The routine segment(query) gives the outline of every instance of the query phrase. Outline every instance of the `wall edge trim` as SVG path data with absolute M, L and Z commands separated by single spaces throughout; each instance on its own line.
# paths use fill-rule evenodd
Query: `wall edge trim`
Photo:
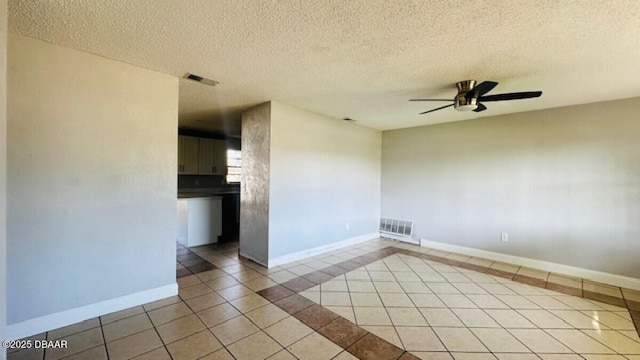
M 15 340 L 70 325 L 99 316 L 126 309 L 132 307 L 163 299 L 178 294 L 178 282 L 171 284 L 123 296 L 47 315 L 30 319 L 25 321 L 13 324 L 9 324 L 7 328 L 7 339 Z
M 265 267 L 269 267 L 263 262 L 258 260 L 254 257 L 242 252 L 243 251 L 239 251 L 238 254 L 238 255 L 258 264 Z
M 338 249 L 354 245 L 371 240 L 379 238 L 380 234 L 377 232 L 364 234 L 338 241 L 329 244 L 316 247 L 268 259 L 268 268 L 270 268 L 295 261 L 301 260 L 310 257 Z
M 587 269 L 556 263 L 512 255 L 474 248 L 455 245 L 424 239 L 420 239 L 420 246 L 472 256 L 479 257 L 491 260 L 510 263 L 516 265 L 543 270 L 559 274 L 578 277 L 624 288 L 640 291 L 640 279 L 616 274 Z

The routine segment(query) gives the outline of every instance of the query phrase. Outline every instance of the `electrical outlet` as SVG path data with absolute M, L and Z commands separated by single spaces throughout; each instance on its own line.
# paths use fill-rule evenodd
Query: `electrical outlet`
M 350 224 L 348 223 L 347 222 L 345 226 L 346 230 L 349 230 L 350 228 Z
M 505 232 L 501 233 L 501 241 L 503 242 L 507 242 L 509 241 L 509 237 L 508 233 L 503 233 Z

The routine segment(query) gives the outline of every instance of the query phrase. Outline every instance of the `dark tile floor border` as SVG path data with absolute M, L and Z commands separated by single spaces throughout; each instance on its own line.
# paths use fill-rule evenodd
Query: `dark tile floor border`
M 333 312 L 298 294 L 303 291 L 326 282 L 331 279 L 395 254 L 402 254 L 500 277 L 521 283 L 566 294 L 625 308 L 629 313 L 640 337 L 640 303 L 626 299 L 575 288 L 520 274 L 510 272 L 439 256 L 401 248 L 390 246 L 361 255 L 354 258 L 295 278 L 281 284 L 258 291 L 257 293 L 334 343 L 360 359 L 372 360 L 385 359 L 418 359 L 413 354 L 373 334 Z
M 178 244 L 176 253 L 177 255 L 177 263 L 184 267 L 176 270 L 176 278 L 179 278 L 211 270 L 216 269 L 216 267 L 208 261 L 186 247 L 182 245 Z

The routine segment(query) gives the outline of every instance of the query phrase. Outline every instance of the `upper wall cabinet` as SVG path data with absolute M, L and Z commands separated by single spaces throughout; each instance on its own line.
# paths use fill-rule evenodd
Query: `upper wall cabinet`
M 199 138 L 199 162 L 198 173 L 201 175 L 226 175 L 226 152 L 227 148 L 226 141 L 204 138 Z
M 199 156 L 199 139 L 196 137 L 178 135 L 178 174 L 189 175 L 193 175 L 198 174 L 199 166 L 198 160 Z
M 178 138 L 178 174 L 183 175 L 226 175 L 226 156 L 227 146 L 226 141 L 213 139 L 179 135 Z

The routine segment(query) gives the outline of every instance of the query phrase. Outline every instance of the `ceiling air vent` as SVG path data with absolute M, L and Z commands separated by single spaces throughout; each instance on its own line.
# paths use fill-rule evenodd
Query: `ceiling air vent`
M 205 85 L 211 86 L 215 86 L 219 84 L 219 82 L 211 79 L 205 78 L 201 76 L 189 73 L 188 73 L 184 75 L 184 78 L 187 79 L 195 81 Z

